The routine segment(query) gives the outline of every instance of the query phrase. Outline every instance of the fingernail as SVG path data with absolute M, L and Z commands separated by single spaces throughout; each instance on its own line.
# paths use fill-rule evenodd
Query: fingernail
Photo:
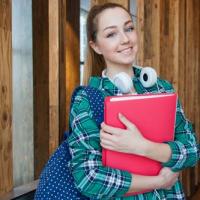
M 122 115 L 121 112 L 120 114 L 119 112 L 118 115 L 121 119 Z

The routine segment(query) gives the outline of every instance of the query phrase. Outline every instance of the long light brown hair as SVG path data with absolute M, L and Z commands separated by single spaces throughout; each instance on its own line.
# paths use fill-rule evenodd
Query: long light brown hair
M 97 29 L 98 25 L 98 15 L 103 11 L 106 9 L 112 8 L 119 7 L 125 10 L 131 16 L 130 12 L 124 7 L 122 5 L 115 3 L 104 3 L 106 4 L 97 5 L 93 6 L 90 10 L 88 14 L 87 21 L 87 27 L 86 25 L 87 31 L 87 50 L 86 59 L 84 67 L 83 78 L 83 84 L 86 85 L 88 84 L 89 77 L 92 76 L 101 76 L 102 71 L 106 66 L 106 64 L 103 56 L 98 54 L 90 47 L 89 42 L 91 41 L 96 42 Z

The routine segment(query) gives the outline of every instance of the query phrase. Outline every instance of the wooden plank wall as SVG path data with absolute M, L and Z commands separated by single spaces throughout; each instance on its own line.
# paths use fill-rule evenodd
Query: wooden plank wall
M 59 108 L 58 101 L 59 97 L 58 82 L 59 53 L 58 49 L 59 45 L 59 37 L 58 31 L 59 19 L 58 8 L 59 10 L 59 5 L 57 0 L 43 0 L 39 1 L 32 1 L 33 25 L 33 75 L 34 89 L 33 87 L 34 95 L 34 162 L 34 168 L 35 178 L 37 178 L 52 152 L 53 152 L 58 145 L 59 131 Z
M 40 172 L 44 164 L 49 156 L 49 98 L 49 80 L 48 76 L 49 70 L 49 47 L 48 43 L 49 41 L 49 37 L 48 28 L 49 30 L 48 21 L 48 1 L 43 0 L 41 1 L 32 1 L 32 14 L 33 14 L 32 18 L 33 22 L 33 79 L 34 113 L 34 173 L 35 178 L 38 178 Z
M 34 86 L 34 138 L 35 144 L 34 148 L 35 160 L 35 178 L 38 178 L 39 174 L 50 156 L 63 138 L 63 134 L 66 129 L 68 129 L 68 120 L 71 96 L 72 92 L 76 86 L 80 84 L 79 31 L 79 26 L 80 4 L 79 0 L 74 1 L 64 0 L 59 1 L 55 0 L 42 0 L 40 1 L 33 1 L 33 64 Z
M 12 173 L 13 175 L 12 149 L 12 39 L 11 20 L 12 16 L 11 12 L 12 0 L 0 0 L 0 195 L 12 189 L 13 184 L 13 180 Z
M 79 26 L 80 20 L 80 0 L 69 1 L 71 0 L 61 0 L 60 7 L 60 58 L 59 81 L 59 89 L 60 93 L 59 98 L 59 112 L 60 120 L 59 118 L 60 138 L 60 142 L 63 138 L 64 131 L 68 129 L 68 121 L 71 98 L 72 93 L 75 88 L 80 85 L 80 47 L 79 40 L 80 24 Z
M 185 111 L 187 118 L 193 123 L 198 140 L 199 142 L 200 128 L 200 88 L 198 81 L 200 77 L 199 67 L 200 40 L 200 27 L 199 23 L 200 11 L 200 0 L 137 0 L 137 26 L 140 42 L 140 51 L 138 55 L 137 61 L 139 65 L 150 66 L 154 66 L 161 77 L 170 81 L 178 93 Z M 200 181 L 199 172 L 199 166 L 197 165 L 196 167 L 184 170 L 182 174 L 182 180 L 187 196 L 190 196 L 195 190 Z
M 185 46 L 186 44 L 185 57 L 186 61 L 185 62 L 185 86 L 184 105 L 186 114 L 192 123 L 196 131 L 198 139 L 199 141 L 200 133 L 200 94 L 199 85 L 198 81 L 200 77 L 200 56 L 199 58 L 200 50 L 200 0 L 186 0 L 186 23 L 185 21 L 186 27 L 186 35 Z M 197 186 L 200 181 L 200 177 L 199 168 L 200 166 L 196 166 L 195 168 L 188 170 L 188 178 L 187 185 L 188 193 L 191 194 L 194 192 L 195 186 Z
M 33 25 L 33 77 L 34 109 L 34 175 L 37 180 L 41 171 L 52 153 L 59 144 L 59 137 L 62 138 L 64 130 L 67 130 L 67 119 L 69 110 L 71 94 L 74 88 L 80 84 L 79 36 L 79 26 L 80 4 L 79 0 L 74 1 L 64 0 L 43 0 L 39 1 L 32 1 Z M 0 176 L 0 195 L 13 189 L 12 143 L 12 126 L 11 122 L 12 116 L 12 75 L 11 58 L 12 54 L 11 41 L 11 0 L 0 0 L 0 89 Z
M 59 143 L 59 1 L 55 0 L 51 0 L 50 2 L 49 0 L 49 154 L 51 155 Z

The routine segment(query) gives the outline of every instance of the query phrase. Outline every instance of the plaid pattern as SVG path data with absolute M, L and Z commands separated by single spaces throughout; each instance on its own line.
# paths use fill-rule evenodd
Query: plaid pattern
M 177 181 L 175 185 L 169 190 L 155 190 L 152 192 L 129 197 L 123 197 L 130 187 L 131 181 L 131 175 L 127 172 L 102 166 L 101 158 L 101 153 L 102 149 L 100 145 L 99 128 L 93 118 L 89 103 L 86 95 L 84 91 L 80 91 L 76 97 L 70 113 L 70 122 L 73 132 L 69 138 L 69 143 L 72 159 L 69 164 L 75 179 L 75 183 L 77 187 L 84 195 L 88 196 L 92 199 L 110 199 L 121 200 L 125 199 L 129 200 L 164 199 L 185 199 L 180 181 Z M 163 163 L 163 166 L 168 166 L 174 171 L 178 171 L 190 166 L 194 166 L 198 160 L 198 150 L 196 142 L 196 138 L 190 122 L 185 117 L 179 101 L 177 107 L 175 134 L 175 141 L 171 142 L 168 142 L 172 150 L 172 154 L 171 158 L 167 163 Z M 158 79 L 158 84 L 148 89 L 143 87 L 139 80 L 140 70 L 136 68 L 133 68 L 135 75 L 133 79 L 133 83 L 136 90 L 139 94 L 151 92 L 151 93 L 164 92 L 173 92 L 174 90 L 169 82 L 164 80 Z M 89 84 L 91 86 L 102 90 L 104 96 L 107 96 L 119 94 L 121 92 L 112 83 L 108 78 L 92 77 Z

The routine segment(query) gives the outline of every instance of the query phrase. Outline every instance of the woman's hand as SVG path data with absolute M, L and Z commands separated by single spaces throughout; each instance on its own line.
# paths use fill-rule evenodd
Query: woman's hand
M 174 185 L 178 178 L 179 174 L 178 172 L 173 172 L 170 168 L 166 167 L 165 167 L 161 169 L 160 172 L 158 176 L 160 181 L 160 185 L 159 189 L 169 189 Z
M 103 122 L 101 126 L 100 134 L 101 146 L 107 149 L 116 151 L 120 152 L 137 154 L 138 155 L 144 155 L 147 143 L 147 139 L 144 138 L 136 126 L 131 122 L 124 116 L 121 114 L 119 114 L 119 119 L 126 127 L 126 129 L 117 128 L 107 125 Z
M 142 192 L 145 190 L 164 189 L 169 189 L 174 185 L 178 178 L 179 174 L 180 173 L 176 173 L 172 172 L 170 168 L 165 167 L 161 169 L 159 174 L 156 176 L 146 176 L 134 174 L 130 174 L 132 175 L 132 179 L 130 187 L 127 194 L 135 192 Z

